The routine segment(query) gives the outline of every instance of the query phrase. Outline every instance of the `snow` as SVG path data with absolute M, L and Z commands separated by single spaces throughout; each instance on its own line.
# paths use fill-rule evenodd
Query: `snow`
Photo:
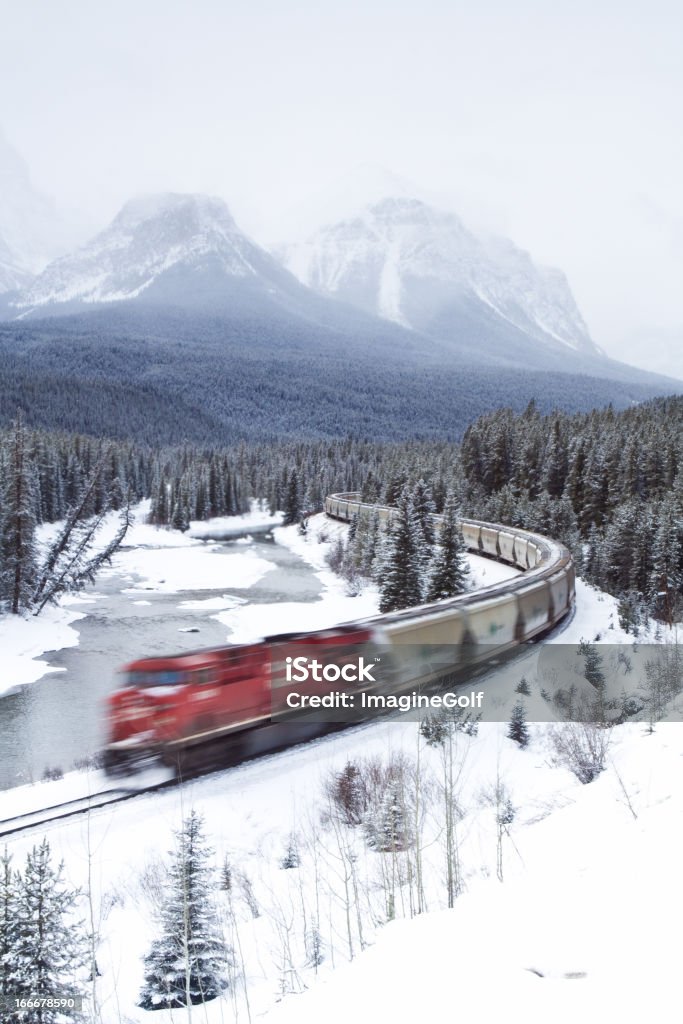
M 378 311 L 380 316 L 406 327 L 410 326 L 401 312 L 401 291 L 402 287 L 400 261 L 400 252 L 398 244 L 394 243 L 389 245 L 380 277 L 378 300 Z
M 562 769 L 548 767 L 543 731 L 537 728 L 531 748 L 522 752 L 504 737 L 502 726 L 483 726 L 477 739 L 464 740 L 463 783 L 457 799 L 464 812 L 460 851 L 466 889 L 451 912 L 439 908 L 443 882 L 437 841 L 424 855 L 431 914 L 382 926 L 365 921 L 367 948 L 350 963 L 345 945 L 340 883 L 333 870 L 330 834 L 320 824 L 322 782 L 331 766 L 339 770 L 347 758 L 415 751 L 415 726 L 380 722 L 184 786 L 183 791 L 145 797 L 91 814 L 88 827 L 80 820 L 51 827 L 49 835 L 55 856 L 65 856 L 71 884 L 85 884 L 87 842 L 94 852 L 94 888 L 102 938 L 98 958 L 104 1024 L 114 1024 L 120 1013 L 137 1024 L 150 1018 L 135 1006 L 142 978 L 141 961 L 155 930 L 148 884 L 171 845 L 171 834 L 192 807 L 204 815 L 217 867 L 225 855 L 251 879 L 262 913 L 253 920 L 236 893 L 237 923 L 252 1012 L 274 1024 L 347 1023 L 349 1019 L 440 1020 L 456 1005 L 458 1014 L 478 1021 L 510 1017 L 532 1022 L 608 1019 L 637 1020 L 648 1006 L 654 1018 L 670 1019 L 663 1009 L 677 997 L 677 944 L 669 939 L 665 925 L 680 915 L 677 838 L 683 818 L 683 791 L 680 780 L 683 732 L 680 726 L 662 726 L 650 737 L 637 727 L 621 727 L 607 772 L 585 788 Z M 304 900 L 310 913 L 315 899 L 312 863 L 305 846 L 319 833 L 320 879 L 326 959 L 316 976 L 306 963 L 296 934 L 295 973 L 309 990 L 277 1002 L 281 976 L 280 921 L 291 918 L 300 930 L 295 908 Z M 494 783 L 497 767 L 518 811 L 505 843 L 503 884 L 496 879 L 493 810 L 481 801 L 481 792 Z M 200 1011 L 207 1024 L 231 1019 L 236 1007 L 246 1019 L 242 979 L 235 990 Z M 379 910 L 379 855 L 363 848 L 356 846 L 368 904 Z M 278 864 L 292 829 L 298 830 L 303 851 L 303 868 L 284 872 Z M 9 848 L 19 862 L 34 837 L 10 838 Z M 183 1021 L 181 1010 L 166 1019 Z
M 225 539 L 243 535 L 248 531 L 255 533 L 267 531 L 282 524 L 283 512 L 277 512 L 272 515 L 258 508 L 258 502 L 254 501 L 250 512 L 241 516 L 217 517 L 204 522 L 193 521 L 188 532 L 189 537 L 203 539 Z
M 171 267 L 181 264 L 193 266 L 208 254 L 216 258 L 227 276 L 244 278 L 257 274 L 247 255 L 254 247 L 237 228 L 225 203 L 220 199 L 202 195 L 166 194 L 142 197 L 125 205 L 111 224 L 79 249 L 50 263 L 13 304 L 18 309 L 75 301 L 90 303 L 116 302 L 135 298 L 148 288 Z
M 326 628 L 338 623 L 361 619 L 377 614 L 379 598 L 377 587 L 369 586 L 361 593 L 351 596 L 346 591 L 346 584 L 328 567 L 325 558 L 331 546 L 331 539 L 344 534 L 348 528 L 345 524 L 332 523 L 323 514 L 310 517 L 307 535 L 301 536 L 298 526 L 279 527 L 272 532 L 276 542 L 287 547 L 312 566 L 323 587 L 320 599 L 315 602 L 279 602 L 270 604 L 244 605 L 218 614 L 215 618 L 228 628 L 230 641 L 234 643 L 247 642 L 274 633 L 309 631 Z M 321 541 L 321 536 L 331 538 Z
M 369 295 L 375 296 L 374 313 L 405 326 L 429 330 L 429 321 L 440 305 L 446 309 L 456 295 L 469 295 L 477 298 L 515 327 L 545 343 L 550 339 L 576 351 L 601 355 L 601 351 L 593 342 L 562 271 L 534 265 L 528 253 L 515 246 L 509 239 L 471 233 L 457 216 L 404 194 L 387 193 L 354 215 L 334 224 L 327 224 L 305 241 L 279 247 L 279 254 L 290 271 L 306 285 L 367 309 Z M 424 323 L 420 314 L 423 282 L 430 291 L 429 314 Z
M 360 830 L 346 829 L 360 894 L 352 915 L 353 953 L 350 957 L 338 841 L 325 813 L 324 780 L 351 759 L 417 755 L 418 737 L 414 721 L 376 721 L 154 795 L 150 794 L 24 835 L 7 837 L 15 867 L 45 831 L 57 859 L 64 857 L 69 883 L 86 887 L 91 869 L 95 919 L 100 933 L 98 990 L 102 1024 L 150 1022 L 149 1014 L 137 1007 L 144 956 L 154 935 L 158 877 L 176 830 L 192 808 L 203 814 L 216 868 L 228 857 L 234 870 L 248 875 L 261 913 L 253 918 L 237 880 L 231 898 L 216 890 L 236 962 L 235 984 L 223 997 L 193 1012 L 206 1024 L 259 1018 L 273 1024 L 346 1024 L 352 1020 L 450 1019 L 547 1021 L 671 1019 L 671 1007 L 678 1005 L 679 950 L 668 925 L 681 917 L 679 837 L 683 819 L 683 725 L 623 726 L 613 730 L 606 771 L 585 787 L 564 767 L 551 767 L 546 726 L 531 725 L 531 745 L 523 751 L 506 737 L 506 724 L 482 724 L 476 737 L 457 736 L 458 854 L 464 890 L 451 910 L 445 910 L 443 832 L 437 791 L 427 798 L 423 853 L 428 913 L 411 919 L 406 885 L 397 890 L 396 920 L 388 924 L 384 888 L 392 857 L 366 849 Z M 295 526 L 276 530 L 276 538 L 311 562 L 326 591 L 310 608 L 328 605 L 338 614 L 376 601 L 376 592 L 350 598 L 325 564 L 325 552 L 341 525 L 312 521 L 304 538 Z M 617 626 L 615 600 L 579 582 L 575 617 L 552 640 L 573 644 L 581 638 L 633 643 Z M 102 774 L 95 771 L 0 794 L 0 817 L 101 790 Z M 516 810 L 503 840 L 503 882 L 497 879 L 495 811 L 486 798 L 500 778 Z M 306 963 L 302 907 L 309 925 L 318 912 L 325 959 L 317 971 Z M 280 863 L 291 833 L 297 833 L 302 866 L 284 871 Z M 440 752 L 420 745 L 422 771 L 440 778 Z M 289 611 L 286 606 L 259 606 L 267 622 L 279 630 Z M 479 558 L 487 584 L 502 567 Z M 167 1023 L 187 1020 L 185 1009 L 162 1014 Z M 217 610 L 219 615 L 244 615 L 249 606 Z M 504 711 L 518 696 L 508 687 Z M 359 939 L 356 909 L 362 919 L 363 943 Z M 233 620 L 246 634 L 248 619 Z
M 85 613 L 76 611 L 73 607 L 66 607 L 63 602 L 60 606 L 45 608 L 39 618 L 31 616 L 0 616 L 0 644 L 2 672 L 0 676 L 0 694 L 8 693 L 23 685 L 35 682 L 47 673 L 59 671 L 40 659 L 41 655 L 47 652 L 78 645 L 78 631 L 71 627 L 73 623 L 85 617 Z
M 161 593 L 172 593 L 187 590 L 214 590 L 229 585 L 234 588 L 248 588 L 274 568 L 272 564 L 250 552 L 226 554 L 223 548 L 217 545 L 199 548 L 174 548 L 171 558 L 168 551 L 164 549 L 141 550 L 137 549 L 120 553 L 114 558 L 111 570 L 129 577 L 138 577 L 132 588 L 128 588 L 123 592 L 150 591 Z

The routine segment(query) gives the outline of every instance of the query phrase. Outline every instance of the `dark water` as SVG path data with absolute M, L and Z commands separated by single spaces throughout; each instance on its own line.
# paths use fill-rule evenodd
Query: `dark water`
M 276 566 L 248 589 L 222 587 L 218 590 L 183 591 L 171 595 L 140 591 L 123 595 L 120 590 L 131 585 L 130 578 L 114 574 L 100 577 L 92 591 L 102 596 L 93 604 L 79 607 L 88 616 L 72 625 L 80 635 L 79 646 L 43 655 L 41 659 L 60 671 L 0 698 L 0 790 L 41 779 L 46 768 L 71 769 L 77 760 L 89 757 L 101 749 L 104 739 L 103 701 L 116 685 L 116 669 L 126 662 L 145 655 L 172 653 L 223 644 L 227 642 L 228 628 L 209 617 L 218 612 L 177 607 L 183 602 L 227 595 L 247 599 L 250 604 L 317 600 L 322 588 L 311 567 L 298 556 L 265 536 L 244 544 L 210 541 L 216 555 L 248 550 Z M 180 632 L 196 625 L 200 632 Z M 134 603 L 142 599 L 150 602 L 146 607 Z M 273 628 L 264 620 L 263 633 Z

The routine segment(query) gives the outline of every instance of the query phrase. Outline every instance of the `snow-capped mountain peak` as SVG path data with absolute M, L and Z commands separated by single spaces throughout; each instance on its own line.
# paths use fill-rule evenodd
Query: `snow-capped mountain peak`
M 211 269 L 231 278 L 255 277 L 254 253 L 260 251 L 239 231 L 224 200 L 203 195 L 166 193 L 138 197 L 126 203 L 108 227 L 76 252 L 54 261 L 18 299 L 17 308 L 29 308 L 56 303 L 108 303 L 136 298 L 148 290 L 166 272 L 174 268 Z
M 306 242 L 279 249 L 284 263 L 303 283 L 319 291 L 416 330 L 445 336 L 454 320 L 453 311 L 481 303 L 491 313 L 534 339 L 593 355 L 600 351 L 591 339 L 562 271 L 535 266 L 530 256 L 507 239 L 473 234 L 454 213 L 441 211 L 417 199 L 401 196 L 384 198 L 346 220 L 322 228 Z

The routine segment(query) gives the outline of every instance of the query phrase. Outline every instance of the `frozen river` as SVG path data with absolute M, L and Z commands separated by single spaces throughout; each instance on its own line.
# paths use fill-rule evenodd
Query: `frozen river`
M 187 590 L 165 593 L 154 587 L 147 592 L 143 582 L 117 571 L 100 576 L 91 591 L 99 596 L 94 603 L 82 606 L 87 616 L 74 625 L 81 637 L 78 646 L 46 654 L 44 658 L 56 671 L 35 682 L 0 698 L 0 789 L 42 779 L 45 768 L 71 769 L 75 763 L 100 751 L 104 741 L 104 699 L 116 685 L 116 669 L 126 662 L 145 655 L 164 654 L 223 644 L 228 640 L 228 628 L 214 619 L 206 602 L 213 598 L 248 602 L 250 606 L 271 605 L 280 602 L 318 602 L 323 588 L 313 568 L 295 553 L 264 535 L 250 540 L 215 542 L 188 549 L 204 559 L 226 557 L 226 584 L 215 589 Z M 272 567 L 247 587 L 230 586 L 229 556 L 240 553 L 268 562 Z M 263 634 L 273 631 L 264 613 Z M 174 554 L 168 551 L 169 567 Z M 215 577 L 223 574 L 214 568 Z

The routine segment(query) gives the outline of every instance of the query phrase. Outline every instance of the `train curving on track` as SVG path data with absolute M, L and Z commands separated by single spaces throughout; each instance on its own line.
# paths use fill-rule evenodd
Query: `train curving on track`
M 575 593 L 575 572 L 570 552 L 558 543 L 528 531 L 466 519 L 460 523 L 467 549 L 519 568 L 519 576 L 442 601 L 312 632 L 266 636 L 261 641 L 163 657 L 142 658 L 123 667 L 123 684 L 108 701 L 109 738 L 103 757 L 109 774 L 122 774 L 151 759 L 176 768 L 181 774 L 209 767 L 219 753 L 228 750 L 232 761 L 288 745 L 324 731 L 324 721 L 345 721 L 301 713 L 301 702 L 290 704 L 291 668 L 295 653 L 307 662 L 320 658 L 337 668 L 329 675 L 297 686 L 298 698 L 340 691 L 340 679 L 352 679 L 359 652 L 391 664 L 391 691 L 410 690 L 453 672 L 462 672 L 547 633 L 572 610 Z M 394 513 L 389 507 L 364 504 L 356 492 L 328 495 L 324 509 L 329 517 L 343 521 L 376 514 L 386 523 Z M 387 686 L 387 675 L 377 682 L 371 675 L 361 689 L 376 694 Z M 440 516 L 433 516 L 435 530 L 440 529 Z
M 572 609 L 575 597 L 575 570 L 570 552 L 561 544 L 525 530 L 463 518 L 461 528 L 468 551 L 489 557 L 520 569 L 519 576 L 447 600 L 381 616 L 372 621 L 380 623 L 392 643 L 447 644 L 461 647 L 460 656 L 476 660 L 490 656 L 535 638 L 551 629 Z M 324 511 L 329 516 L 349 523 L 353 518 L 378 514 L 382 523 L 391 522 L 393 510 L 389 507 L 361 503 L 359 494 L 353 492 L 327 496 Z M 442 518 L 436 514 L 432 518 L 437 534 Z

